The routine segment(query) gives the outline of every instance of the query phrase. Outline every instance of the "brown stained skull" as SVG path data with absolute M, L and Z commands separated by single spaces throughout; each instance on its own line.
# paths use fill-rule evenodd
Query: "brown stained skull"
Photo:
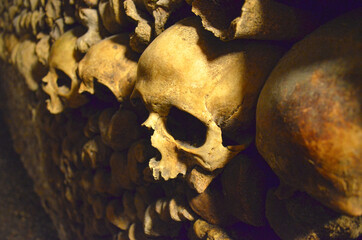
M 118 101 L 124 101 L 129 98 L 134 86 L 136 74 L 138 55 L 131 50 L 128 44 L 129 39 L 127 34 L 120 34 L 108 38 L 91 47 L 83 59 L 80 61 L 78 69 L 79 75 L 82 81 L 79 91 L 82 92 L 86 91 L 92 94 L 95 94 L 94 83 L 96 81 L 101 84 L 106 86 L 114 95 Z
M 256 143 L 258 150 L 283 183 L 301 191 L 306 192 L 326 206 L 348 215 L 357 216 L 362 216 L 362 99 L 362 64 L 362 44 L 360 40 L 361 33 L 360 28 L 362 11 L 360 9 L 324 25 L 295 45 L 280 61 L 267 80 L 259 98 L 256 115 Z M 283 198 L 281 190 L 278 197 Z
M 48 109 L 51 113 L 56 114 L 60 113 L 67 107 L 76 108 L 81 106 L 87 102 L 87 98 L 84 96 L 78 93 L 80 82 L 77 76 L 76 71 L 81 56 L 75 49 L 76 40 L 84 32 L 79 28 L 75 28 L 62 35 L 59 39 L 55 41 L 51 48 L 48 62 L 49 64 L 49 73 L 42 79 L 43 83 L 43 89 L 50 97 L 50 99 L 46 100 Z
M 227 162 L 250 143 L 251 138 L 248 133 L 239 138 L 235 136 L 250 129 L 253 125 L 256 101 L 260 90 L 268 74 L 280 56 L 282 50 L 272 45 L 255 41 L 238 41 L 227 43 L 222 42 L 203 29 L 197 18 L 188 18 L 169 28 L 153 41 L 139 59 L 136 85 L 133 94 L 133 98 L 140 96 L 149 112 L 149 118 L 142 124 L 154 131 L 151 140 L 153 147 L 157 148 L 161 155 L 161 159 L 152 158 L 149 163 L 155 179 L 162 178 L 166 180 L 175 178 L 179 175 L 187 175 L 197 165 L 201 166 L 206 174 L 224 167 Z M 203 191 L 207 186 L 193 177 L 188 176 L 191 186 L 199 192 Z M 227 138 L 234 140 L 235 144 L 228 144 Z

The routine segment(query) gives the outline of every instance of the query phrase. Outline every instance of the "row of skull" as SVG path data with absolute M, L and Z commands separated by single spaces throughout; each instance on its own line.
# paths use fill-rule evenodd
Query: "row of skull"
M 79 93 L 84 91 L 94 94 L 96 84 L 102 84 L 109 88 L 119 102 L 127 101 L 131 95 L 133 100 L 140 98 L 150 113 L 148 118 L 142 125 L 155 131 L 151 138 L 152 145 L 160 151 L 161 159 L 152 158 L 149 163 L 155 179 L 162 178 L 166 180 L 175 178 L 181 175 L 188 179 L 191 186 L 199 192 L 203 192 L 215 174 L 202 174 L 195 166 L 199 166 L 210 173 L 225 166 L 227 162 L 250 144 L 252 137 L 248 130 L 253 127 L 256 101 L 262 86 L 268 74 L 283 52 L 281 47 L 268 43 L 242 40 L 228 43 L 223 43 L 204 30 L 196 18 L 189 18 L 175 24 L 153 41 L 138 60 L 138 55 L 132 52 L 128 44 L 128 34 L 119 34 L 103 40 L 89 49 L 83 59 L 75 47 L 77 39 L 82 33 L 82 28 L 76 28 L 62 35 L 52 46 L 49 57 L 49 72 L 43 79 L 43 90 L 51 97 L 47 101 L 48 110 L 55 114 L 62 112 L 65 107 L 78 108 L 87 102 L 87 96 Z M 198 181 L 200 175 L 205 175 L 205 181 Z M 227 140 L 236 144 L 226 145 Z
M 252 142 L 255 123 L 256 104 L 265 81 L 285 51 L 279 44 L 262 41 L 248 40 L 235 40 L 228 42 L 222 42 L 204 29 L 197 18 L 187 18 L 175 24 L 162 33 L 148 46 L 140 57 L 130 49 L 127 34 L 120 34 L 104 39 L 90 48 L 84 57 L 76 49 L 77 38 L 85 32 L 80 28 L 75 28 L 61 36 L 52 46 L 49 57 L 49 73 L 43 79 L 43 89 L 51 97 L 47 101 L 48 109 L 53 113 L 60 113 L 66 107 L 77 108 L 86 103 L 88 97 L 80 92 L 96 93 L 95 85 L 99 83 L 109 88 L 119 102 L 141 100 L 149 113 L 149 117 L 142 125 L 152 130 L 151 143 L 159 152 L 159 156 L 150 159 L 149 164 L 155 179 L 172 179 L 180 176 L 186 178 L 190 186 L 200 193 L 206 189 L 218 171 Z M 293 139 L 293 128 L 285 130 L 290 135 L 281 134 L 280 128 L 274 129 L 273 124 L 278 122 L 267 120 L 285 109 L 279 109 L 275 102 L 269 101 L 267 107 L 277 109 L 265 115 L 266 108 L 258 107 L 257 136 L 258 149 L 272 168 L 282 180 L 282 185 L 292 186 L 309 194 L 335 210 L 355 216 L 361 215 L 361 185 L 360 152 L 361 126 L 355 123 L 349 132 L 352 137 L 350 146 L 343 145 L 343 149 L 338 148 L 338 160 L 333 160 L 333 167 L 328 166 L 330 160 L 323 155 L 318 157 L 322 165 L 314 163 L 313 155 L 304 154 L 314 144 L 304 145 Z M 286 148 L 279 153 L 273 149 L 280 149 L 274 145 L 291 141 L 296 152 L 304 157 L 298 166 L 304 169 L 303 175 L 292 173 L 299 167 L 290 167 L 293 161 Z M 349 123 L 360 121 L 358 106 L 359 102 L 353 96 L 349 99 L 344 97 L 344 101 L 352 106 L 350 120 L 342 120 Z M 320 48 L 320 35 L 326 36 L 330 39 L 330 49 L 335 49 L 333 39 L 342 39 L 347 37 L 342 35 L 331 36 L 320 30 L 314 34 L 316 40 L 313 47 Z M 332 142 L 321 142 L 317 135 L 311 140 L 306 134 L 303 141 L 312 141 L 322 144 L 336 144 L 332 137 Z M 337 28 L 354 18 L 350 17 L 327 25 Z M 264 90 L 261 99 L 273 97 L 277 90 Z M 279 143 L 272 140 L 267 134 L 270 129 L 275 136 L 282 136 Z M 343 57 L 347 64 L 356 64 L 356 59 Z M 325 85 L 318 85 L 324 95 L 330 89 Z M 293 116 L 287 115 L 281 122 L 287 126 L 288 122 Z M 350 35 L 355 34 L 355 24 L 350 24 Z M 303 51 L 305 47 L 301 42 L 301 47 L 291 51 Z M 344 70 L 350 74 L 357 70 L 353 68 Z M 302 125 L 306 132 L 312 126 L 310 122 L 308 126 Z M 301 62 L 297 67 L 301 67 L 312 62 Z M 359 88 L 355 87 L 356 79 L 352 83 L 358 94 Z M 360 46 L 355 42 L 351 42 L 353 47 Z M 284 97 L 273 101 L 285 101 Z M 321 76 L 316 72 L 313 79 Z M 329 71 L 336 72 L 333 65 Z M 342 128 L 338 131 L 345 132 L 347 128 Z M 343 55 L 337 52 L 335 58 Z M 278 96 L 286 96 L 281 91 Z M 299 85 L 292 81 L 293 87 Z M 304 146 L 307 150 L 298 150 Z M 294 74 L 291 69 L 287 74 Z M 307 96 L 307 100 L 313 99 Z
M 167 26 L 181 19 L 194 14 L 201 17 L 203 26 L 217 37 L 223 40 L 244 39 L 279 40 L 295 41 L 300 39 L 307 33 L 314 29 L 322 20 L 325 14 L 320 8 L 332 8 L 321 1 L 311 4 L 303 9 L 297 6 L 288 5 L 272 0 L 265 1 L 257 0 L 250 0 L 232 3 L 220 1 L 212 3 L 203 0 L 187 1 L 177 0 L 164 0 L 160 1 L 146 0 L 68 0 L 64 1 L 56 0 L 29 0 L 27 1 L 5 1 L 0 4 L 0 28 L 6 32 L 14 32 L 19 36 L 28 33 L 39 39 L 43 39 L 45 35 L 53 41 L 57 39 L 66 31 L 78 22 L 88 30 L 77 40 L 77 49 L 82 52 L 87 52 L 89 48 L 107 36 L 127 31 L 132 32 L 130 38 L 130 46 L 135 51 L 141 53 L 154 38 L 164 31 Z M 338 8 L 345 8 L 342 4 L 338 3 Z M 314 9 L 308 11 L 308 7 Z
M 358 12 L 344 19 L 331 23 L 293 47 L 276 66 L 285 49 L 278 44 L 251 40 L 234 40 L 227 43 L 219 41 L 214 35 L 224 40 L 247 37 L 243 33 L 247 10 L 275 3 L 274 1 L 245 1 L 243 15 L 235 20 L 229 29 L 217 29 L 203 11 L 204 3 L 194 0 L 192 4 L 193 12 L 201 17 L 202 26 L 197 18 L 183 20 L 163 32 L 162 24 L 157 38 L 147 47 L 141 56 L 133 51 L 138 43 L 130 42 L 128 33 L 119 34 L 102 40 L 93 36 L 98 30 L 83 23 L 88 29 L 77 27 L 64 34 L 60 32 L 51 48 L 49 57 L 45 48 L 44 60 L 49 66 L 49 73 L 43 80 L 43 89 L 49 95 L 48 108 L 52 113 L 60 113 L 68 107 L 77 108 L 85 104 L 89 98 L 83 92 L 97 94 L 96 85 L 100 83 L 106 86 L 120 103 L 140 99 L 149 111 L 149 116 L 143 125 L 153 131 L 151 143 L 160 153 L 148 162 L 154 178 L 167 180 L 182 176 L 193 189 L 200 193 L 204 193 L 213 179 L 232 159 L 252 142 L 256 115 L 257 134 L 256 143 L 259 151 L 282 182 L 276 194 L 283 202 L 296 189 L 304 191 L 332 209 L 354 216 L 361 216 L 361 121 L 359 69 L 360 58 L 357 54 L 361 48 L 358 42 Z M 36 57 L 30 53 L 35 45 L 33 41 L 22 40 L 20 45 L 14 47 L 28 51 L 15 51 L 11 57 L 18 60 L 13 62 L 37 62 Z M 287 25 L 279 25 L 269 21 L 268 32 L 258 29 L 257 33 L 276 34 L 286 33 L 285 29 L 299 24 L 286 21 Z M 134 19 L 138 24 L 138 29 L 147 29 L 149 22 L 135 14 Z M 277 218 L 269 217 L 269 221 L 280 235 L 286 234 L 283 229 L 278 229 Z M 96 11 L 91 4 L 82 11 L 90 18 Z M 34 66 L 18 65 L 19 70 L 34 73 Z M 246 222 L 255 224 L 254 219 L 247 219 L 254 215 L 243 212 Z M 30 15 L 25 13 L 18 16 L 19 24 Z M 247 32 L 248 37 L 259 39 L 258 35 Z M 28 80 L 28 84 L 34 91 L 37 85 Z M 119 1 L 101 1 L 102 4 L 113 4 Z M 278 33 L 278 29 L 270 30 L 273 25 L 282 27 Z M 245 172 L 246 181 L 254 181 Z M 130 10 L 133 1 L 126 1 Z M 276 206 L 278 201 L 269 196 Z M 97 27 L 98 20 L 90 23 Z M 103 24 L 107 21 L 101 13 Z M 44 36 L 44 40 L 49 42 L 49 36 Z M 147 35 L 140 42 L 151 38 Z M 111 19 L 109 27 L 115 26 Z M 296 33 L 305 34 L 299 29 Z M 142 36 L 144 32 L 135 33 Z M 202 216 L 206 215 L 195 211 Z

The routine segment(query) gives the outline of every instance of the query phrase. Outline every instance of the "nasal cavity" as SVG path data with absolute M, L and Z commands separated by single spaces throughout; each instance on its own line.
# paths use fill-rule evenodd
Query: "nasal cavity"
M 166 128 L 169 134 L 173 136 L 174 139 L 179 141 L 186 146 L 190 146 L 198 148 L 202 146 L 206 141 L 207 128 L 203 122 L 202 122 L 194 116 L 190 114 L 175 107 L 171 107 L 166 123 Z

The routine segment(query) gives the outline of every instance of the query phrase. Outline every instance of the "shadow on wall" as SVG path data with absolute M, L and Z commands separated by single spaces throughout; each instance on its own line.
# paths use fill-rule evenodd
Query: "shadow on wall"
M 10 134 L 7 128 L 0 112 L 0 196 L 0 233 L 1 239 L 12 240 L 54 240 L 58 239 L 55 229 L 49 217 L 42 208 L 39 198 L 33 190 L 33 182 L 27 173 L 21 162 L 19 157 L 13 149 Z

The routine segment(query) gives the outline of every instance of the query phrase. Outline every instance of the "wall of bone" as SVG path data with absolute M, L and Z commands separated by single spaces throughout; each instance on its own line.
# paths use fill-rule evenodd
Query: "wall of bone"
M 35 189 L 58 231 L 60 239 L 113 239 L 117 240 L 166 239 L 360 239 L 362 231 L 362 185 L 361 52 L 362 48 L 360 28 L 361 4 L 357 1 L 322 1 L 247 0 L 243 1 L 169 0 L 26 0 L 0 1 L 1 105 L 12 134 L 14 145 L 35 185 Z

